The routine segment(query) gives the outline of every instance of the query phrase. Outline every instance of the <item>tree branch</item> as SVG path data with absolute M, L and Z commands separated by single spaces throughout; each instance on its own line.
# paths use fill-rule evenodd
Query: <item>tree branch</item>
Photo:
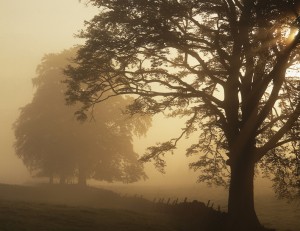
M 289 131 L 300 115 L 300 102 L 299 102 L 296 107 L 294 111 L 290 116 L 286 123 L 281 127 L 275 135 L 271 138 L 269 140 L 265 145 L 257 149 L 256 153 L 255 154 L 255 158 L 256 162 L 260 160 L 268 151 L 275 147 L 279 140 L 285 135 L 287 131 Z

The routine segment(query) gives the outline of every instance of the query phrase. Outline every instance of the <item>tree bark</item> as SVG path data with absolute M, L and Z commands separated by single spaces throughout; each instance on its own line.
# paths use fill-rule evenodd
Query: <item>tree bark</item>
M 229 190 L 228 207 L 228 224 L 229 230 L 235 231 L 241 231 L 239 230 L 248 231 L 265 230 L 260 223 L 258 219 L 255 211 L 254 202 L 254 173 L 255 165 L 254 161 L 248 159 L 249 155 L 238 156 L 241 158 L 233 163 L 231 167 L 231 177 Z M 252 154 L 250 153 L 244 153 L 247 154 Z

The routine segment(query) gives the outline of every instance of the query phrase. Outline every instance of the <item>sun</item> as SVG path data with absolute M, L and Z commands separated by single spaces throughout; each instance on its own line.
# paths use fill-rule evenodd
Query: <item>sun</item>
M 282 36 L 287 43 L 291 43 L 295 38 L 298 34 L 299 32 L 299 28 L 295 27 L 284 27 L 283 29 L 282 27 L 281 34 Z

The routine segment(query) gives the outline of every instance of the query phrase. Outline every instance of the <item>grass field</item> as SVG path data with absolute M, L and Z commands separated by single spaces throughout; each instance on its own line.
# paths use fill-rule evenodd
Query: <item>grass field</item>
M 176 231 L 175 227 L 172 227 L 169 217 L 155 214 L 145 213 L 145 214 L 127 210 L 115 209 L 92 208 L 60 205 L 55 205 L 31 202 L 0 201 L 0 230 L 5 231 L 85 231 L 95 230 L 108 231 Z
M 151 231 L 222 231 L 224 228 L 224 219 L 226 219 L 226 214 L 221 213 L 206 207 L 203 203 L 201 209 L 196 211 L 192 202 L 180 205 L 189 206 L 188 210 L 179 210 L 180 204 L 171 208 L 162 204 L 153 203 L 139 196 L 123 196 L 110 190 L 91 187 L 87 187 L 83 188 L 76 185 L 47 185 L 30 186 L 10 185 L 0 184 L 0 231 L 20 231 L 24 230 L 37 231 L 87 231 L 91 230 L 96 231 Z M 272 199 L 269 203 L 270 208 L 264 208 L 272 219 L 266 220 L 264 224 L 268 227 L 276 227 L 278 231 L 299 231 L 299 220 L 295 220 L 296 214 L 299 218 L 299 209 L 292 212 L 286 209 L 286 205 L 282 203 L 275 203 Z M 281 211 L 281 215 L 276 216 L 275 211 Z M 195 205 L 201 205 L 200 202 Z M 266 197 L 264 201 L 268 201 Z
M 175 214 L 173 208 L 164 204 L 159 206 L 143 198 L 131 197 L 122 197 L 118 194 L 108 190 L 94 188 L 90 187 L 82 188 L 75 185 L 68 185 L 64 186 L 56 185 L 42 185 L 34 187 L 10 185 L 0 185 L 0 231 L 89 231 L 185 231 L 199 231 L 220 230 L 221 224 L 218 222 L 224 215 L 206 207 L 203 203 L 185 204 L 182 208 L 179 203 Z M 192 211 L 188 206 L 193 206 Z M 194 206 L 200 206 L 200 210 L 196 210 L 199 208 Z

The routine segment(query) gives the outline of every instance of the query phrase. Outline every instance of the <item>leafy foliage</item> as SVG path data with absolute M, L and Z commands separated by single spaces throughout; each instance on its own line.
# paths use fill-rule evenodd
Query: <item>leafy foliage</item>
M 100 105 L 91 109 L 88 114 L 79 113 L 77 116 L 82 119 L 91 118 L 85 122 L 79 123 L 74 116 L 74 112 L 78 109 L 79 105 L 69 106 L 65 106 L 64 94 L 67 86 L 63 83 L 65 76 L 63 75 L 62 68 L 69 63 L 71 58 L 75 53 L 76 49 L 70 49 L 57 54 L 50 54 L 45 56 L 37 69 L 37 77 L 33 79 L 33 83 L 36 87 L 36 91 L 32 101 L 21 109 L 20 115 L 14 125 L 16 139 L 15 146 L 16 153 L 33 174 L 37 176 L 58 176 L 62 178 L 71 178 L 75 176 L 86 178 L 93 178 L 98 180 L 132 182 L 139 180 L 146 177 L 141 162 L 138 161 L 138 154 L 134 152 L 132 142 L 132 135 L 144 135 L 149 127 L 151 123 L 150 117 L 125 116 L 123 112 L 125 106 L 131 102 L 133 98 L 116 97 Z
M 264 230 L 257 217 L 254 207 L 254 177 L 258 169 L 273 180 L 275 189 L 279 197 L 300 198 L 299 118 L 300 112 L 299 90 L 299 75 L 300 7 L 299 1 L 291 0 L 211 0 L 207 1 L 199 0 L 126 0 L 122 1 L 106 0 L 90 0 L 101 12 L 87 23 L 85 29 L 79 36 L 86 39 L 85 45 L 79 49 L 75 61 L 78 66 L 69 66 L 65 72 L 69 77 L 69 89 L 67 95 L 70 102 L 80 101 L 84 103 L 82 111 L 113 96 L 128 94 L 136 95 L 134 102 L 127 109 L 132 114 L 138 113 L 153 114 L 162 112 L 170 116 L 186 118 L 186 125 L 178 137 L 149 148 L 141 160 L 146 161 L 154 160 L 157 168 L 162 172 L 165 166 L 164 155 L 174 150 L 178 141 L 184 136 L 188 137 L 192 133 L 198 132 L 198 141 L 187 149 L 186 155 L 198 155 L 198 160 L 190 164 L 191 168 L 200 172 L 199 180 L 220 185 L 229 185 L 228 210 L 228 230 Z
M 129 108 L 131 113 L 140 112 L 152 114 L 169 111 L 169 115 L 188 117 L 182 136 L 196 131 L 200 132 L 198 143 L 192 145 L 187 151 L 187 155 L 200 154 L 199 161 L 191 164 L 191 168 L 203 170 L 199 179 L 226 185 L 226 163 L 232 167 L 240 155 L 250 155 L 252 160 L 260 165 L 266 175 L 270 173 L 275 174 L 274 185 L 280 195 L 299 196 L 299 184 L 296 177 L 292 177 L 296 170 L 299 159 L 299 120 L 300 108 L 299 95 L 300 90 L 298 69 L 299 65 L 299 27 L 298 23 L 299 3 L 293 0 L 261 1 L 221 1 L 159 0 L 155 1 L 139 0 L 114 1 L 110 0 L 93 0 L 89 2 L 100 8 L 100 12 L 90 22 L 86 22 L 86 28 L 79 36 L 86 39 L 86 44 L 78 51 L 76 61 L 77 67 L 69 67 L 65 72 L 72 77 L 68 80 L 69 88 L 67 94 L 70 101 L 81 101 L 88 107 L 108 98 L 107 91 L 113 90 L 114 95 L 131 94 L 138 96 Z M 177 138 L 156 147 L 150 147 L 147 154 L 142 158 L 146 161 L 154 159 L 158 168 L 163 169 L 165 162 L 160 156 L 173 149 Z M 252 152 L 247 153 L 250 144 Z
M 79 36 L 86 39 L 85 45 L 78 51 L 76 59 L 77 67 L 68 67 L 66 73 L 71 77 L 68 81 L 69 87 L 68 96 L 70 101 L 82 101 L 87 107 L 108 99 L 107 92 L 112 90 L 113 95 L 132 94 L 138 96 L 129 108 L 132 113 L 140 112 L 152 114 L 169 111 L 171 116 L 188 117 L 185 128 L 179 138 L 186 134 L 199 131 L 199 141 L 187 150 L 187 155 L 199 154 L 199 161 L 191 164 L 192 169 L 202 169 L 199 180 L 225 185 L 228 165 L 232 169 L 238 166 L 240 160 L 257 163 L 265 174 L 273 178 L 275 188 L 280 195 L 294 197 L 299 195 L 299 183 L 294 175 L 299 161 L 299 139 L 298 118 L 300 113 L 299 90 L 299 75 L 297 70 L 299 66 L 299 2 L 292 0 L 251 0 L 223 1 L 183 0 L 126 0 L 122 1 L 106 0 L 93 0 L 89 2 L 100 8 L 100 13 L 87 23 L 85 29 Z M 166 164 L 161 157 L 166 152 L 173 149 L 179 139 L 175 139 L 157 146 L 149 148 L 149 152 L 142 158 L 147 161 L 153 158 L 160 169 Z

